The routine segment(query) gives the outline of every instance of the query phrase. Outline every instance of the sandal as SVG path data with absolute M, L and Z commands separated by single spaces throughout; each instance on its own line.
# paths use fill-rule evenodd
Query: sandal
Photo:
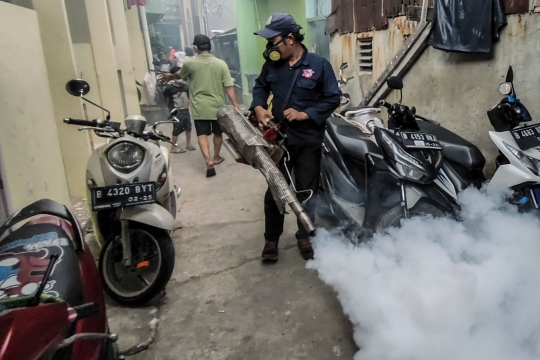
M 212 177 L 216 175 L 216 172 L 213 166 L 209 167 L 208 166 L 206 173 L 206 177 Z
M 184 153 L 187 151 L 184 149 L 177 149 L 176 151 L 172 151 L 171 149 L 170 153 L 175 154 Z
M 191 145 L 186 148 L 186 149 L 190 151 L 192 151 L 196 150 L 195 146 Z
M 220 156 L 219 159 L 219 161 L 214 162 L 214 165 L 218 165 L 224 162 L 225 160 L 224 158 Z

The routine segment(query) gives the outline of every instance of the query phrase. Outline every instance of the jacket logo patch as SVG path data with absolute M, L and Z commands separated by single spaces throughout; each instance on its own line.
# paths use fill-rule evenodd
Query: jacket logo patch
M 316 73 L 311 69 L 306 69 L 304 70 L 303 71 L 302 76 L 306 78 L 310 78 Z

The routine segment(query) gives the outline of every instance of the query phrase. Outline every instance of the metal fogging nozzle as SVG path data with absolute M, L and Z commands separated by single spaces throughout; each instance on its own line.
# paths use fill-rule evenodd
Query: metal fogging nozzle
M 311 220 L 301 205 L 298 201 L 296 201 L 289 203 L 290 207 L 304 227 L 304 228 L 308 234 L 312 237 L 316 235 L 316 230 Z

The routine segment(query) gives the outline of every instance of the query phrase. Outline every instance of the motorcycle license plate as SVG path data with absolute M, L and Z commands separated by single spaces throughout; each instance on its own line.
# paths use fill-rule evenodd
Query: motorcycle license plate
M 96 211 L 106 209 L 130 206 L 153 203 L 156 201 L 156 190 L 154 182 L 143 183 L 127 184 L 96 188 L 92 190 L 92 211 Z
M 404 147 L 407 149 L 425 149 L 442 150 L 441 146 L 436 136 L 435 135 L 419 132 L 401 132 Z
M 533 125 L 511 130 L 511 133 L 518 145 L 522 150 L 527 150 L 531 148 L 540 146 L 540 125 L 536 124 L 537 125 Z

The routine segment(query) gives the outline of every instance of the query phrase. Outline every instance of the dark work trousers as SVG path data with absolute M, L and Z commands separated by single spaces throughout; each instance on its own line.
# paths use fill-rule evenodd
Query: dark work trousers
M 295 182 L 296 189 L 299 191 L 309 189 L 313 191 L 313 195 L 304 206 L 305 211 L 313 223 L 315 216 L 315 210 L 317 190 L 319 182 L 319 177 L 321 158 L 321 145 L 297 146 L 293 145 L 287 147 L 291 158 L 286 163 L 286 164 Z M 280 236 L 283 232 L 284 220 L 284 215 L 280 214 L 279 210 L 272 196 L 270 189 L 268 189 L 265 195 L 264 201 L 265 221 L 265 240 L 272 241 L 278 241 Z M 309 235 L 300 222 L 298 221 L 298 230 L 296 234 L 296 239 L 308 239 Z M 285 162 L 287 155 L 286 152 L 280 163 L 280 170 L 286 179 L 289 184 L 291 182 L 285 168 Z M 309 192 L 302 192 L 296 195 L 301 204 L 310 194 Z

